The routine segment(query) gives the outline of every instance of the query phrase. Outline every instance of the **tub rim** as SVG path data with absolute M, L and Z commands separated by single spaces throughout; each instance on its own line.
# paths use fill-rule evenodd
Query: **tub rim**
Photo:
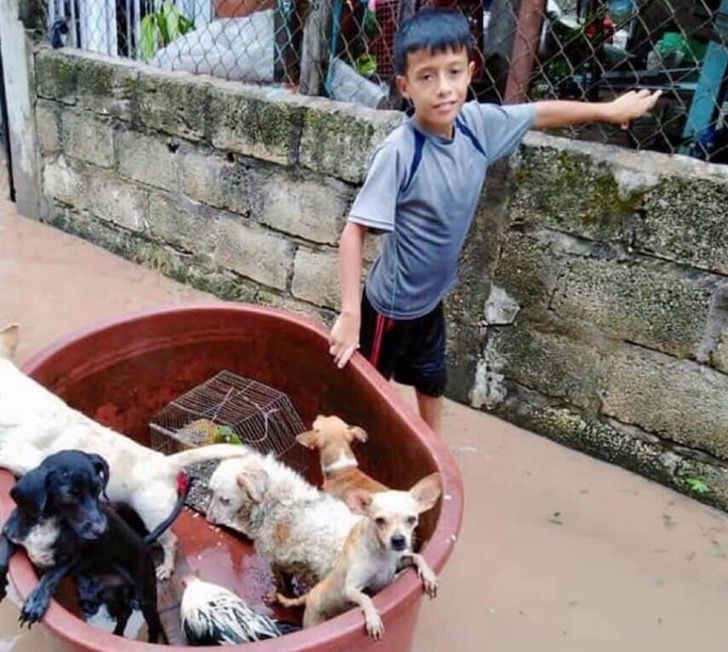
M 441 474 L 443 490 L 439 517 L 431 536 L 421 552 L 434 571 L 439 574 L 452 552 L 462 523 L 464 497 L 462 477 L 455 461 L 446 445 L 364 357 L 357 350 L 348 363 L 371 384 L 379 396 L 397 409 L 407 427 L 414 432 Z M 328 330 L 318 321 L 310 317 L 276 308 L 245 303 L 205 302 L 169 304 L 122 314 L 94 322 L 59 338 L 44 347 L 18 367 L 30 377 L 42 365 L 47 363 L 62 350 L 79 343 L 88 338 L 157 316 L 169 316 L 197 311 L 252 314 L 282 320 L 328 341 Z M 56 635 L 75 646 L 122 652 L 163 649 L 160 645 L 114 636 L 110 633 L 92 626 L 77 617 L 53 599 L 48 611 L 41 622 Z M 228 647 L 234 649 L 267 652 L 296 652 L 315 648 L 316 644 L 330 643 L 363 633 L 362 618 L 357 608 L 346 612 L 313 628 L 287 635 L 283 638 Z M 423 595 L 421 583 L 415 572 L 410 571 L 375 596 L 373 601 L 384 621 Z M 25 554 L 14 554 L 9 565 L 9 576 L 21 599 L 25 600 L 38 582 L 34 569 Z M 14 506 L 8 494 L 15 480 L 9 471 L 0 470 L 0 512 L 5 520 Z M 185 646 L 162 646 L 172 651 L 179 652 L 190 648 Z M 206 646 L 195 649 L 212 652 L 220 647 Z

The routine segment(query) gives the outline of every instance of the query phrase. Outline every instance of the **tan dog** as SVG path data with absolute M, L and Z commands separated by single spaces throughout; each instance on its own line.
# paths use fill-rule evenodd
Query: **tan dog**
M 350 426 L 339 417 L 319 415 L 313 422 L 312 430 L 299 434 L 296 438 L 299 443 L 308 448 L 319 450 L 321 467 L 324 479 L 323 490 L 328 493 L 345 501 L 354 492 L 363 490 L 372 493 L 386 491 L 390 489 L 358 469 L 358 463 L 350 445 L 355 439 L 363 443 L 367 441 L 368 436 L 365 430 L 357 426 Z
M 434 473 L 422 479 L 409 491 L 388 491 L 371 494 L 360 492 L 352 494 L 352 510 L 360 509 L 366 517 L 352 529 L 332 571 L 307 594 L 297 599 L 290 599 L 278 594 L 278 601 L 286 607 L 305 605 L 303 620 L 304 628 L 313 626 L 339 614 L 355 603 L 364 613 L 366 630 L 373 639 L 382 638 L 384 625 L 370 597 L 363 592 L 367 589 L 375 593 L 391 583 L 399 569 L 409 565 L 415 566 L 426 593 L 432 598 L 437 593 L 437 578 L 422 556 L 412 551 L 412 538 L 419 514 L 434 507 L 441 492 L 440 474 Z

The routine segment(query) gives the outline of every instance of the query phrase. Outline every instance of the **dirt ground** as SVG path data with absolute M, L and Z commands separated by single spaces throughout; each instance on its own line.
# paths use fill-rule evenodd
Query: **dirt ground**
M 422 606 L 414 652 L 548 651 L 581 652 L 658 650 L 662 652 L 692 650 L 707 652 L 728 650 L 728 629 L 725 616 L 728 593 L 728 516 L 619 468 L 592 459 L 479 412 L 447 402 L 443 434 L 463 472 L 467 503 L 460 540 L 442 576 L 440 597 Z M 0 201 L 0 325 L 13 320 L 22 324 L 21 361 L 56 338 L 94 321 L 147 307 L 198 299 L 207 296 L 114 256 L 90 244 L 16 215 L 13 205 Z M 39 627 L 20 633 L 16 623 L 17 607 L 8 599 L 0 607 L 0 651 L 37 652 L 66 649 Z

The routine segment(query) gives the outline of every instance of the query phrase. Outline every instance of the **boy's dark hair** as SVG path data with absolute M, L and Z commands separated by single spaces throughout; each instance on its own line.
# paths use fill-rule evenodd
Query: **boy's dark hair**
M 422 10 L 405 20 L 400 27 L 395 38 L 393 49 L 393 55 L 396 74 L 405 75 L 407 70 L 407 54 L 421 50 L 426 50 L 433 55 L 450 50 L 458 51 L 465 48 L 470 59 L 473 47 L 472 38 L 467 20 L 459 9 L 440 8 L 435 7 Z

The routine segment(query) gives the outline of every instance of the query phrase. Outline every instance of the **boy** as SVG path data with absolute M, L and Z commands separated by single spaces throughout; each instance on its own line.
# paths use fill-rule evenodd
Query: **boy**
M 623 128 L 655 105 L 660 93 L 630 92 L 608 103 L 550 101 L 504 106 L 465 102 L 474 64 L 470 61 L 471 37 L 467 21 L 458 10 L 427 9 L 404 21 L 393 45 L 398 89 L 414 106 L 414 116 L 392 132 L 376 150 L 366 180 L 353 205 L 340 240 L 341 311 L 330 333 L 330 352 L 339 368 L 344 367 L 357 347 L 384 376 L 415 387 L 419 413 L 435 432 L 440 432 L 442 397 L 446 383 L 443 299 L 456 282 L 458 258 L 477 205 L 488 165 L 514 151 L 529 128 L 553 128 L 598 121 L 620 124 Z M 361 302 L 359 296 L 362 265 L 362 241 L 367 230 L 386 234 L 381 255 L 371 268 Z

